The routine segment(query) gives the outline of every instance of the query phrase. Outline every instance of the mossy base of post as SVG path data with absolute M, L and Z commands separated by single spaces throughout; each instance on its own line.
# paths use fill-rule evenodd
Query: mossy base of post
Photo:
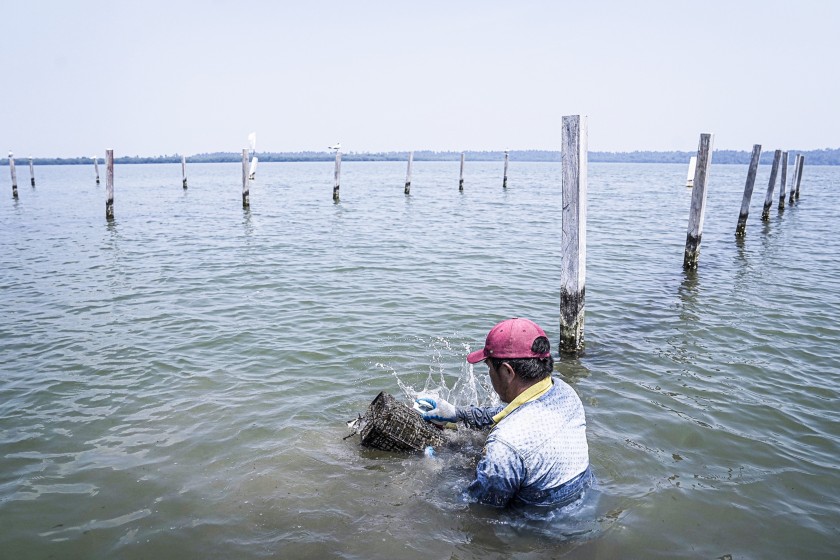
M 559 353 L 566 355 L 577 355 L 583 352 L 584 346 L 584 328 L 585 292 L 583 291 L 575 294 L 571 294 L 563 290 L 561 294 L 560 330 Z
M 696 269 L 698 265 L 700 244 L 702 236 L 694 236 L 688 233 L 687 237 L 685 251 L 683 269 L 690 270 Z

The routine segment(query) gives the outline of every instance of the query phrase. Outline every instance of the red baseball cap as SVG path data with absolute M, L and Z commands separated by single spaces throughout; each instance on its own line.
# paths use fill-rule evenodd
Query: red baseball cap
M 550 352 L 536 353 L 531 350 L 534 340 L 539 337 L 546 337 L 545 332 L 535 323 L 525 318 L 512 318 L 501 322 L 494 326 L 487 335 L 484 348 L 470 353 L 467 357 L 468 363 L 477 363 L 488 358 L 545 358 L 550 356 Z

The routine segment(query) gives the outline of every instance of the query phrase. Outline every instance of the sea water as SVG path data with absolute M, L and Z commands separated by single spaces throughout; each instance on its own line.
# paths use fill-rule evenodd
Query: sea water
M 585 353 L 577 358 L 558 358 L 554 375 L 574 386 L 586 408 L 591 462 L 599 484 L 575 509 L 534 516 L 471 505 L 462 498 L 482 447 L 482 435 L 463 430 L 433 457 L 389 454 L 361 448 L 345 426 L 383 389 L 410 404 L 415 392 L 429 389 L 460 404 L 494 402 L 484 366 L 464 362 L 496 322 L 514 315 L 542 324 L 556 350 L 559 333 L 560 164 L 510 162 L 508 189 L 502 189 L 502 162 L 467 162 L 464 191 L 458 192 L 459 162 L 414 162 L 411 196 L 403 195 L 405 164 L 343 162 L 339 203 L 332 202 L 332 163 L 263 163 L 251 188 L 251 209 L 242 209 L 239 164 L 187 164 L 189 189 L 182 189 L 180 165 L 123 165 L 115 169 L 115 220 L 105 221 L 105 193 L 89 166 L 38 166 L 38 186 L 21 185 L 14 202 L 7 174 L 0 184 L 0 557 L 7 558 L 624 558 L 835 558 L 840 528 L 838 505 L 840 314 L 838 168 L 805 165 L 799 201 L 778 210 L 778 184 L 769 221 L 759 220 L 770 170 L 760 170 L 744 240 L 734 238 L 747 166 L 712 164 L 698 271 L 682 270 L 690 197 L 684 165 L 589 165 Z

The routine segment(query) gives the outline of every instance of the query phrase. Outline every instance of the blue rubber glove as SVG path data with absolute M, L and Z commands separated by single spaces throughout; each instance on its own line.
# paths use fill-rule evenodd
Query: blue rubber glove
M 420 411 L 423 419 L 432 422 L 441 426 L 445 426 L 448 424 L 457 422 L 457 413 L 456 408 L 445 400 L 431 395 L 419 395 L 415 402 L 415 407 Z

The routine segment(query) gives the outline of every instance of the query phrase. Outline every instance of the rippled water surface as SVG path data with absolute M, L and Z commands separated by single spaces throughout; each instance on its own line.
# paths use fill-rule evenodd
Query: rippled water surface
M 340 203 L 332 202 L 332 164 L 263 163 L 251 191 L 251 210 L 242 210 L 238 164 L 188 165 L 189 189 L 181 189 L 180 165 L 125 165 L 115 169 L 115 221 L 105 221 L 104 189 L 87 166 L 38 166 L 33 190 L 25 166 L 18 166 L 20 199 L 13 201 L 7 167 L 0 183 L 0 556 L 4 558 L 660 558 L 836 558 L 840 534 L 838 507 L 840 316 L 838 168 L 806 166 L 798 202 L 759 220 L 770 171 L 760 170 L 744 241 L 734 237 L 747 166 L 712 165 L 698 272 L 681 270 L 690 198 L 683 165 L 590 164 L 585 355 L 557 360 L 556 374 L 574 385 L 586 406 L 591 459 L 600 484 L 580 506 L 540 518 L 470 506 L 461 499 L 482 444 L 480 436 L 463 431 L 436 459 L 363 450 L 345 427 L 382 389 L 407 400 L 406 390 L 443 389 L 459 402 L 489 400 L 484 367 L 468 368 L 464 353 L 481 345 L 491 325 L 510 316 L 528 316 L 544 326 L 556 348 L 559 326 L 560 164 L 511 163 L 508 190 L 501 189 L 501 163 L 467 163 L 465 191 L 458 193 L 458 162 L 415 162 L 411 196 L 403 195 L 404 163 L 343 163 Z

